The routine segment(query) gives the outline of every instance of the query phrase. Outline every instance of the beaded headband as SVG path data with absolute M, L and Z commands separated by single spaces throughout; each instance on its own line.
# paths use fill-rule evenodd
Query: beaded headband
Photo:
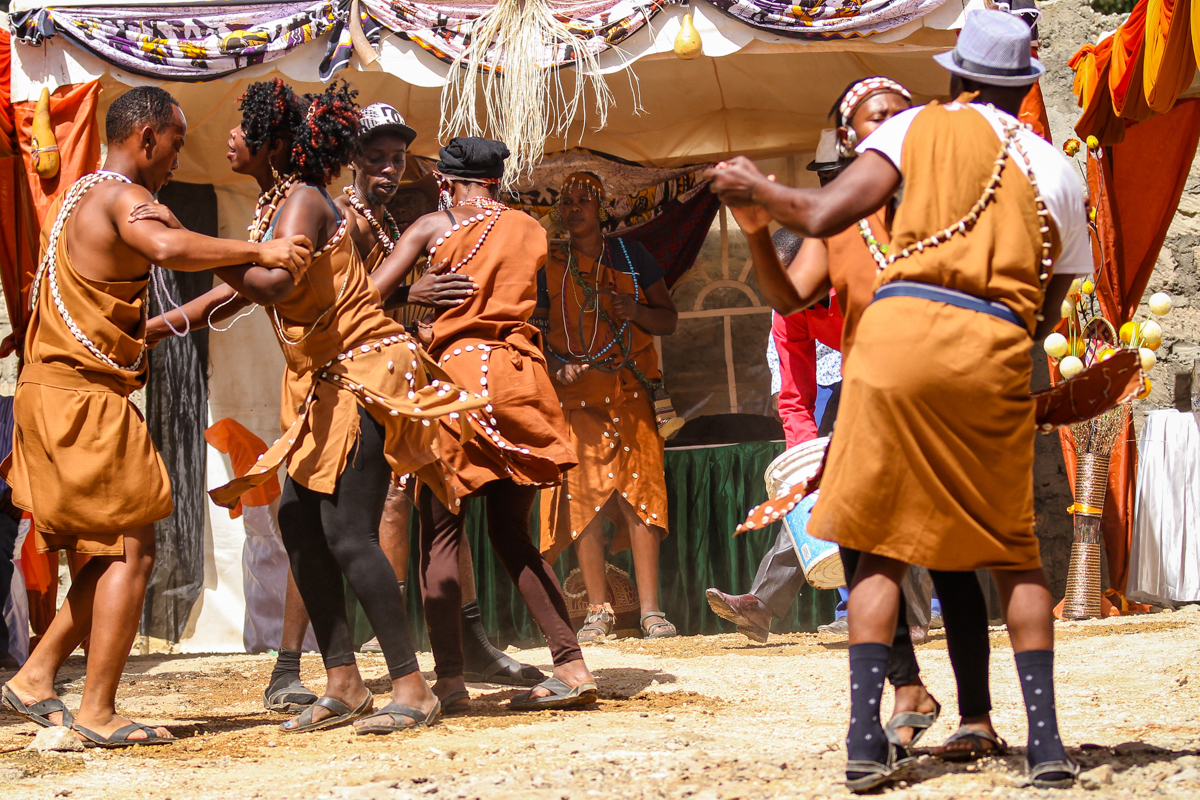
M 597 177 L 589 173 L 581 172 L 577 172 L 567 176 L 561 188 L 560 193 L 572 188 L 581 187 L 589 191 L 602 201 L 606 199 L 606 192 L 602 183 Z
M 872 96 L 882 93 L 893 93 L 901 95 L 911 102 L 912 98 L 911 93 L 903 86 L 892 79 L 881 76 L 876 76 L 862 80 L 855 84 L 848 90 L 839 107 L 840 122 L 847 125 L 863 102 Z

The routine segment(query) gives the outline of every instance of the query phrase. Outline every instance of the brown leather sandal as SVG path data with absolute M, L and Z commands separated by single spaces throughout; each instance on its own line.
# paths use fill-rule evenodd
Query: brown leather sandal
M 606 603 L 599 605 L 589 605 L 587 615 L 584 621 L 584 625 L 577 633 L 577 640 L 581 643 L 587 643 L 602 640 L 612 632 L 616 620 L 615 613 L 610 603 Z

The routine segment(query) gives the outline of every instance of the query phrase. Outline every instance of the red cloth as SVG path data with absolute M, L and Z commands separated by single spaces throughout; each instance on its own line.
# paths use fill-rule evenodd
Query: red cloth
M 816 307 L 787 316 L 773 314 L 772 332 L 780 362 L 781 388 L 779 399 L 779 412 L 785 431 L 785 441 L 788 448 L 817 437 L 817 426 L 814 414 L 817 392 L 815 343 L 819 341 L 829 347 L 840 350 L 843 317 L 836 303 L 831 301 L 830 307 Z

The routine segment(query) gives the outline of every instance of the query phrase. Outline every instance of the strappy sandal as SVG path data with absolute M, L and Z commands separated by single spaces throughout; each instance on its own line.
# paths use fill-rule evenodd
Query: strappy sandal
M 1007 743 L 1000 737 L 988 731 L 972 729 L 963 725 L 940 746 L 931 750 L 930 755 L 948 762 L 963 762 L 972 761 L 985 757 L 1006 755 L 1008 751 Z M 972 744 L 969 749 L 960 748 L 946 749 L 952 743 L 968 741 Z
M 1076 780 L 1080 770 L 1079 766 L 1065 756 L 1063 760 L 1049 761 L 1030 766 L 1026 759 L 1026 766 L 1027 778 L 1035 788 L 1050 789 L 1064 789 L 1072 787 Z M 1044 776 L 1050 775 L 1065 775 L 1069 777 L 1048 779 Z
M 93 747 L 105 749 L 116 749 L 140 746 L 153 746 L 174 744 L 177 740 L 173 737 L 161 737 L 154 728 L 140 723 L 132 723 L 118 729 L 108 736 L 103 735 L 78 724 L 71 725 L 73 730 L 85 738 L 85 747 Z M 147 738 L 141 739 L 129 739 L 130 734 L 140 730 L 145 732 Z
M 533 690 L 521 693 L 510 700 L 508 708 L 518 711 L 527 711 L 547 709 L 560 709 L 588 705 L 596 702 L 598 698 L 598 690 L 595 682 L 587 681 L 575 687 L 570 686 L 557 678 L 551 677 L 534 687 L 548 690 L 550 694 L 544 697 L 533 697 Z
M 460 690 L 451 693 L 445 697 L 440 699 L 443 715 L 447 716 L 465 713 L 469 710 L 470 704 L 470 696 L 468 691 Z
M 48 718 L 50 713 L 62 713 L 62 718 L 61 726 L 69 728 L 73 726 L 73 715 L 61 700 L 56 697 L 26 705 L 6 683 L 0 690 L 0 702 L 6 708 L 25 719 L 41 727 L 50 728 L 58 725 Z
M 884 729 L 889 742 L 903 747 L 912 748 L 936 722 L 940 716 L 941 704 L 934 698 L 935 709 L 931 714 L 910 711 L 897 714 L 888 722 Z M 898 728 L 909 727 L 913 729 L 913 734 L 907 745 L 899 739 Z
M 903 770 L 916 761 L 903 746 L 889 742 L 888 756 L 885 763 L 861 760 L 848 760 L 846 766 L 846 779 L 845 784 L 853 793 L 865 793 L 897 779 Z M 860 777 L 851 778 L 852 774 Z
M 389 725 L 382 725 L 378 724 L 354 726 L 355 735 L 384 735 L 432 725 L 442 715 L 442 703 L 435 698 L 435 703 L 427 714 L 415 708 L 393 702 L 371 714 L 372 717 L 385 715 L 391 718 L 395 724 Z M 413 721 L 408 723 L 403 722 L 404 717 Z
M 670 638 L 678 636 L 678 632 L 674 625 L 667 620 L 665 614 L 660 611 L 651 611 L 641 616 L 640 623 L 641 628 L 644 639 L 649 639 Z M 646 624 L 646 620 L 654 617 L 659 617 L 663 620 L 662 622 Z
M 356 708 L 352 709 L 344 703 L 332 697 L 322 697 L 317 700 L 295 719 L 297 723 L 294 727 L 288 727 L 286 722 L 279 725 L 280 730 L 287 733 L 300 733 L 324 729 L 339 726 L 369 715 L 373 708 L 373 696 L 369 691 L 366 699 Z M 334 713 L 313 723 L 313 713 L 317 707 L 326 708 Z
M 585 618 L 583 627 L 577 632 L 577 641 L 582 644 L 598 641 L 608 636 L 612 631 L 616 620 L 615 613 L 610 603 L 606 603 L 598 605 L 588 605 L 588 614 Z
M 501 652 L 502 659 L 495 659 L 482 668 L 477 670 L 465 669 L 463 675 L 465 681 L 473 683 L 491 683 L 516 686 L 534 686 L 547 676 L 534 666 L 522 663 Z
M 264 691 L 263 702 L 266 709 L 273 712 L 297 713 L 312 705 L 318 699 L 316 694 L 302 684 L 299 678 L 295 677 L 290 683 L 272 688 L 270 684 Z

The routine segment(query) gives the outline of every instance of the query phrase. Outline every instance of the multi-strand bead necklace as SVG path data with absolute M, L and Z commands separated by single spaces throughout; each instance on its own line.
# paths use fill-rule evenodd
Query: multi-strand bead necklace
M 138 355 L 132 365 L 127 366 L 120 364 L 99 349 L 82 330 L 74 320 L 62 299 L 57 280 L 57 256 L 58 242 L 67 221 L 85 194 L 101 182 L 113 180 L 131 184 L 131 180 L 122 174 L 106 170 L 102 170 L 86 176 L 78 181 L 69 189 L 49 234 L 45 255 L 34 277 L 30 294 L 31 304 L 35 306 L 40 295 L 41 284 L 44 276 L 49 286 L 52 300 L 61 318 L 76 340 L 103 363 L 114 369 L 135 373 L 141 370 L 147 349 L 144 336 L 141 341 Z M 157 266 L 151 263 L 149 271 L 149 281 L 159 299 L 164 315 L 167 310 L 164 301 L 170 299 Z M 179 332 L 168 322 L 168 326 L 177 336 L 185 335 L 190 329 L 185 320 L 185 330 Z M 143 320 L 148 310 L 144 303 L 142 308 Z M 178 307 L 171 298 L 172 304 Z
M 449 268 L 448 272 L 456 273 L 478 253 L 503 212 L 511 210 L 507 205 L 486 197 L 476 197 L 455 203 L 453 207 L 475 207 L 485 209 L 481 212 L 469 217 L 461 222 L 456 222 L 441 236 L 436 239 L 433 245 L 427 250 L 431 263 L 437 249 L 455 234 L 477 223 L 488 220 L 479 238 L 465 256 Z
M 944 243 L 955 235 L 964 235 L 975 226 L 984 210 L 993 202 L 1002 177 L 1006 162 L 1011 153 L 1014 160 L 1019 157 L 1026 166 L 1025 173 L 1033 190 L 1041 240 L 1041 256 L 1039 278 L 1044 293 L 1053 263 L 1052 252 L 1053 244 L 1049 222 L 1050 213 L 1042 195 L 1027 152 L 1018 140 L 1020 129 L 1029 127 L 1018 122 L 1005 120 L 1003 124 L 1003 137 L 1000 151 L 995 161 L 992 173 L 979 199 L 963 218 L 956 223 L 909 246 L 897 253 L 885 254 L 883 247 L 873 235 L 868 221 L 864 219 L 858 223 L 860 232 L 880 272 L 898 260 Z M 1044 316 L 1038 311 L 1036 318 L 1040 321 Z
M 400 235 L 399 229 L 393 217 L 385 206 L 382 210 L 383 224 L 378 220 L 367 203 L 360 197 L 356 185 L 345 186 L 344 191 L 352 207 L 367 220 L 377 240 L 383 248 L 386 255 L 391 253 Z

